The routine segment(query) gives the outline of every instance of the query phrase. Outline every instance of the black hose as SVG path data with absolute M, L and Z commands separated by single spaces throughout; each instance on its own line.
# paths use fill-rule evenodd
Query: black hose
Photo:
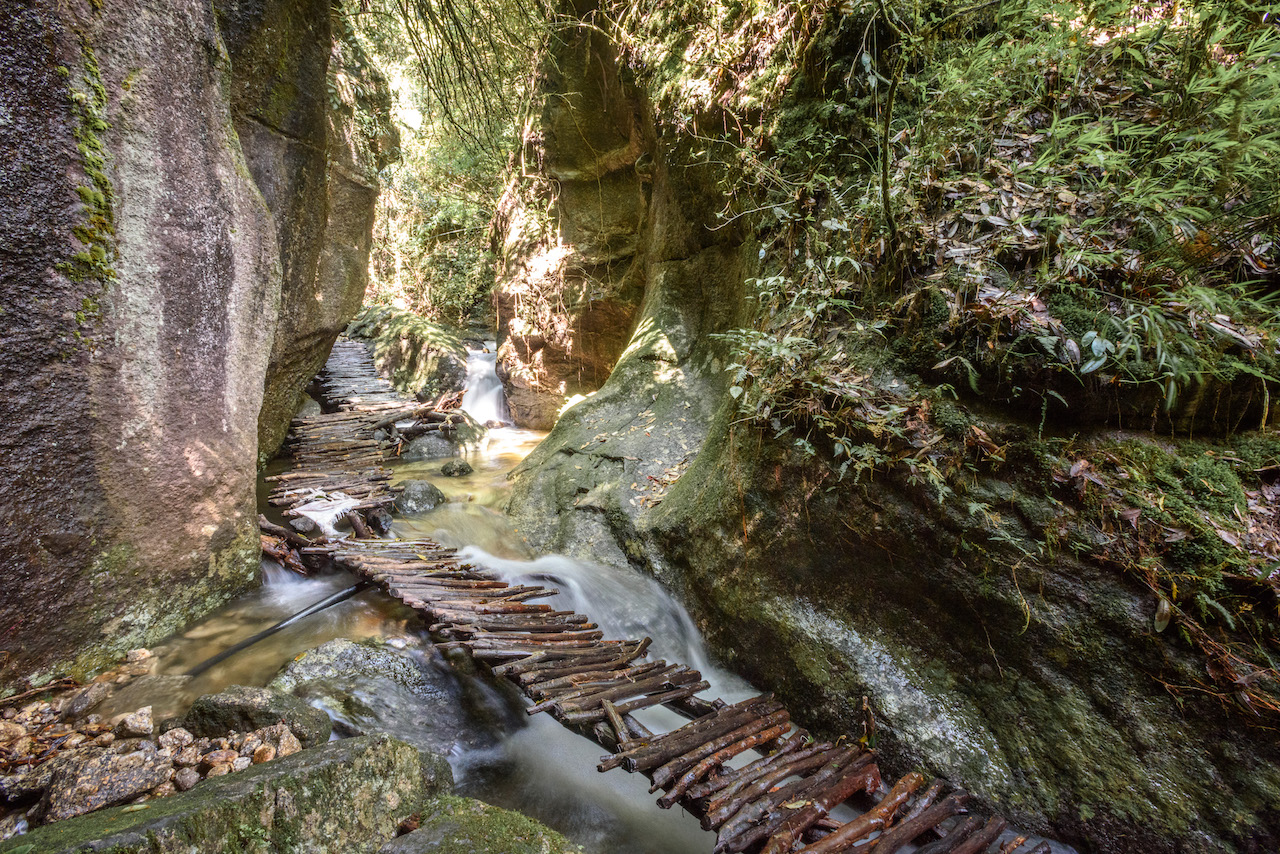
M 304 618 L 319 612 L 354 596 L 372 586 L 372 582 L 362 581 L 309 606 L 280 622 L 240 642 L 199 664 L 188 671 L 186 675 L 193 677 L 197 676 L 242 650 L 278 632 Z

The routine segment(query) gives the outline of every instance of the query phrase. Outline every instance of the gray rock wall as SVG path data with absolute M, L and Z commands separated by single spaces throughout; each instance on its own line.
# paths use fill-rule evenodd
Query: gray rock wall
M 602 33 L 588 28 L 568 28 L 557 34 L 538 81 L 543 107 L 525 131 L 522 170 L 504 195 L 498 218 L 499 250 L 496 299 L 500 345 L 498 371 L 504 382 L 512 415 L 516 425 L 549 430 L 565 401 L 574 395 L 600 388 L 626 347 L 644 291 L 644 264 L 636 264 L 649 207 L 652 129 L 642 94 L 619 76 L 612 46 Z
M 8 411 L 0 437 L 0 472 L 9 492 L 0 503 L 0 691 L 63 673 L 85 676 L 128 649 L 157 641 L 256 581 L 258 551 L 254 497 L 256 463 L 278 447 L 304 387 L 362 301 L 378 171 L 396 146 L 385 85 L 341 28 L 341 12 L 314 0 L 167 0 L 163 3 L 24 0 L 7 5 L 0 24 L 0 143 L 7 162 L 0 179 L 0 394 Z
M 249 168 L 273 215 L 280 248 L 283 279 L 281 307 L 266 377 L 259 429 L 259 459 L 263 462 L 279 449 L 308 382 L 322 366 L 334 341 L 359 309 L 364 295 L 378 185 L 377 173 L 397 151 L 399 141 L 390 120 L 390 97 L 386 84 L 349 36 L 340 8 L 326 0 L 216 0 L 218 16 L 232 62 L 234 121 Z
M 5 258 L 0 286 L 0 390 L 7 415 L 0 436 L 0 471 L 7 493 L 0 505 L 0 567 L 6 590 L 0 605 L 3 682 L 48 678 L 54 667 L 81 675 L 125 649 L 157 640 L 252 581 L 256 574 L 254 486 L 257 416 L 280 290 L 279 256 L 270 216 L 246 168 L 231 120 L 228 61 L 207 1 L 175 0 L 162 4 L 126 1 L 107 4 L 20 2 L 7 5 L 0 47 L 0 146 L 8 162 L 0 180 L 0 234 Z

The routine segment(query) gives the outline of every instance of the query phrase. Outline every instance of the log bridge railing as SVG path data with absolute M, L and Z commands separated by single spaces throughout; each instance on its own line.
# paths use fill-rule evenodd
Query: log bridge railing
M 647 775 L 663 809 L 679 804 L 717 834 L 715 851 L 823 854 L 848 851 L 892 854 L 915 842 L 921 854 L 1048 854 L 1048 844 L 1027 845 L 1022 836 L 999 842 L 1007 823 L 998 816 L 983 820 L 966 815 L 967 793 L 909 772 L 884 792 L 875 753 L 859 745 L 818 741 L 794 726 L 784 705 L 768 694 L 732 704 L 698 696 L 710 686 L 697 670 L 647 657 L 649 639 L 606 639 L 589 617 L 533 601 L 557 594 L 552 588 L 508 584 L 458 559 L 453 549 L 428 541 L 373 538 L 359 514 L 393 505 L 396 494 L 374 431 L 415 415 L 418 409 L 379 377 L 363 344 L 340 340 L 320 377 L 326 401 L 339 411 L 294 421 L 291 437 L 294 470 L 276 476 L 270 502 L 294 514 L 304 504 L 338 491 L 356 502 L 351 508 L 355 537 L 319 544 L 262 519 L 264 531 L 289 542 L 307 562 L 329 561 L 374 584 L 423 615 L 439 647 L 470 656 L 498 677 L 511 681 L 532 701 L 528 713 L 545 713 L 610 750 L 598 766 L 601 772 L 619 768 Z M 668 732 L 652 733 L 633 713 L 659 704 L 689 719 L 689 723 Z M 844 802 L 864 810 L 850 821 L 836 821 L 830 812 Z M 727 763 L 750 750 L 760 757 L 736 768 Z

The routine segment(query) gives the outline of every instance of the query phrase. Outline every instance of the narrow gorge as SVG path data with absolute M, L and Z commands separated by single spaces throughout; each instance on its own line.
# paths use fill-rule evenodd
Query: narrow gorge
M 1280 847 L 1280 278 L 1280 62 L 1275 11 L 1216 0 L 1180 4 L 845 2 L 804 3 L 438 0 L 7 0 L 0 25 L 0 384 L 10 412 L 0 442 L 7 496 L 0 504 L 0 851 L 762 851 L 1263 852 Z M 647 782 L 617 770 L 648 751 L 681 768 Z M 770 721 L 748 734 L 743 709 Z

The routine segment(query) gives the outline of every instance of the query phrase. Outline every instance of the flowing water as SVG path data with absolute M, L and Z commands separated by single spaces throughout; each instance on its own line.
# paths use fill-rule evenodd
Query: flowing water
M 264 560 L 263 586 L 156 648 L 156 675 L 138 680 L 113 697 L 105 715 L 153 704 L 157 719 L 182 713 L 194 698 L 232 684 L 264 685 L 300 654 L 329 640 L 382 638 L 416 663 L 432 681 L 431 691 L 414 694 L 384 680 L 361 676 L 352 684 L 325 686 L 342 693 L 345 713 L 312 692 L 303 695 L 335 717 L 335 733 L 357 732 L 362 718 L 378 719 L 386 731 L 409 740 L 423 727 L 437 730 L 420 742 L 447 748 L 460 793 L 528 814 L 558 830 L 589 852 L 616 854 L 707 854 L 715 840 L 681 809 L 659 810 L 642 774 L 595 771 L 603 749 L 559 725 L 547 715 L 525 716 L 523 700 L 508 686 L 445 666 L 414 612 L 377 591 L 367 591 L 257 643 L 193 679 L 182 674 L 205 659 L 353 583 L 345 572 L 303 579 Z M 450 500 L 430 512 L 395 517 L 393 536 L 427 536 L 462 550 L 463 557 L 511 582 L 535 582 L 558 589 L 555 606 L 588 615 L 612 638 L 652 637 L 651 655 L 699 669 L 712 686 L 705 694 L 734 702 L 759 692 L 709 661 L 700 636 L 685 610 L 652 579 L 635 572 L 552 555 L 533 556 L 501 512 L 508 493 L 506 476 L 545 434 L 499 427 L 466 453 L 474 472 L 454 479 L 440 475 L 441 460 L 395 464 L 395 480 L 429 478 Z M 478 421 L 506 421 L 506 408 L 493 369 L 493 354 L 472 350 L 464 406 Z M 671 730 L 686 721 L 659 707 L 640 711 L 636 717 L 655 731 Z M 459 732 L 438 732 L 453 724 Z
M 468 349 L 466 388 L 460 407 L 482 424 L 499 423 L 508 424 L 510 417 L 502 385 L 496 374 L 496 342 L 488 341 L 482 350 Z

